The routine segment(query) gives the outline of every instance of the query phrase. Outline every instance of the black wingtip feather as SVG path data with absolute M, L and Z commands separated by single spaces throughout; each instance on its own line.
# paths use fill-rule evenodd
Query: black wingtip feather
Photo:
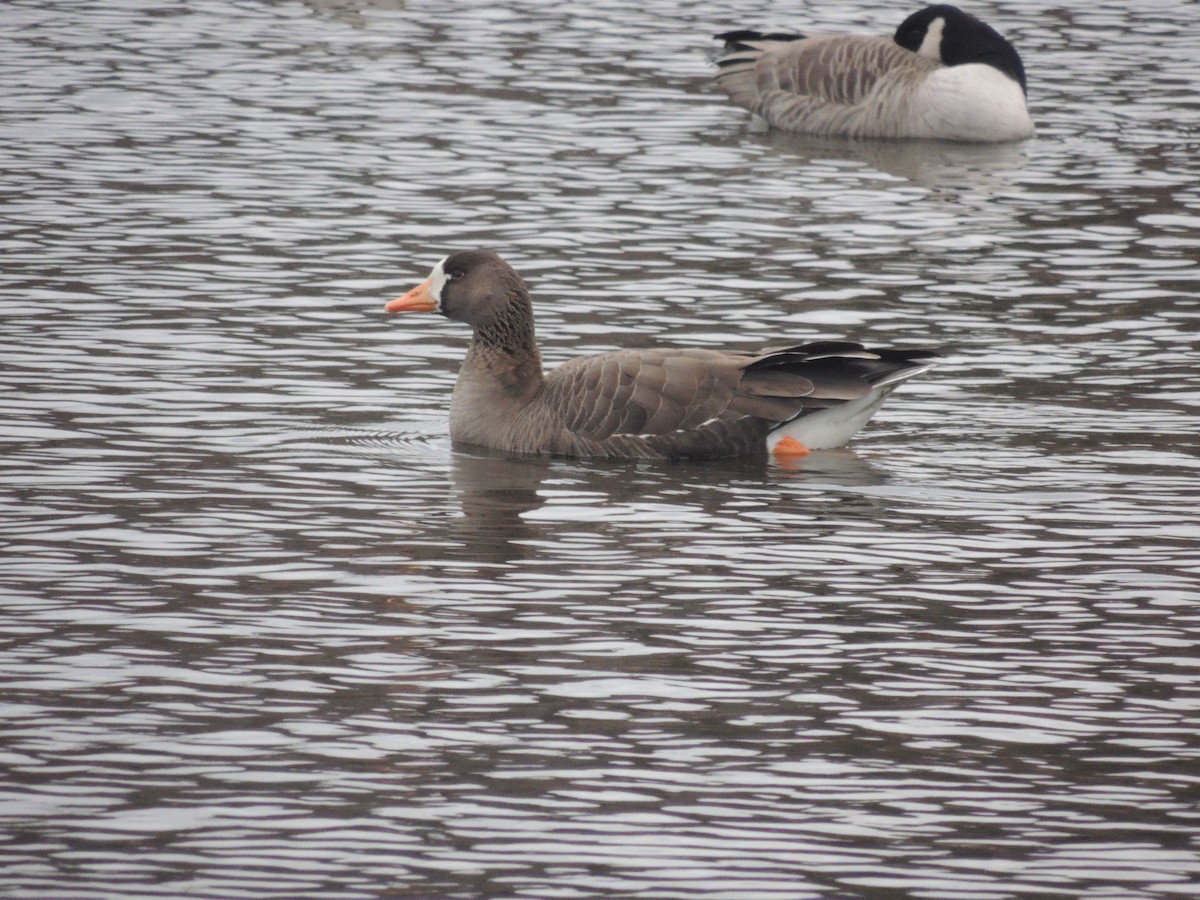
M 728 43 L 736 43 L 753 40 L 792 41 L 803 39 L 805 35 L 799 33 L 765 32 L 749 29 L 740 29 L 715 34 L 714 39 L 726 41 Z
M 725 42 L 725 51 L 730 52 L 750 50 L 755 49 L 746 42 L 772 41 L 783 42 L 797 41 L 803 39 L 805 35 L 797 33 L 771 32 L 764 32 L 748 29 L 741 29 L 715 34 L 714 38 Z

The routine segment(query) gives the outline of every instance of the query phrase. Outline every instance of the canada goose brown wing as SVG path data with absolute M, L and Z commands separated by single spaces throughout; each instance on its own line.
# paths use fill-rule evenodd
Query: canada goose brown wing
M 824 37 L 818 36 L 794 43 L 776 58 L 766 60 L 766 67 L 773 70 L 772 76 L 760 75 L 760 79 L 773 76 L 780 89 L 843 105 L 855 105 L 864 101 L 882 77 L 908 71 L 923 73 L 939 65 L 897 46 L 890 38 L 848 35 Z
M 732 94 L 734 90 L 743 95 L 751 84 L 758 100 L 775 90 L 826 103 L 854 106 L 865 101 L 883 77 L 901 78 L 906 71 L 917 77 L 937 68 L 939 64 L 902 48 L 889 38 L 864 35 L 816 35 L 789 41 L 744 39 L 733 43 L 735 51 L 722 59 L 718 82 L 738 102 L 744 102 Z

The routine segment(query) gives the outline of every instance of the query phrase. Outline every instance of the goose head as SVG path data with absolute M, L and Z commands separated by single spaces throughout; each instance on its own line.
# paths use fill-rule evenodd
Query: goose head
M 906 49 L 949 66 L 975 63 L 989 65 L 1013 79 L 1026 93 L 1026 79 L 1022 62 L 1014 47 L 1000 34 L 982 21 L 952 5 L 939 4 L 929 6 L 908 17 L 899 27 L 894 36 L 894 41 Z
M 438 312 L 450 319 L 465 323 L 473 329 L 477 341 L 500 349 L 525 350 L 532 346 L 534 329 L 531 303 L 527 287 L 518 274 L 496 252 L 480 249 L 455 253 L 438 262 L 424 281 L 403 295 L 387 303 L 385 310 L 390 313 L 409 312 Z

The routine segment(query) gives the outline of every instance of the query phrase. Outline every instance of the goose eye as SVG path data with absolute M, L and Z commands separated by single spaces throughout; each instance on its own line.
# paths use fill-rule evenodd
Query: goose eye
M 464 275 L 464 271 L 456 269 L 457 270 L 451 270 L 446 273 L 446 276 L 449 281 L 454 281 L 459 279 Z

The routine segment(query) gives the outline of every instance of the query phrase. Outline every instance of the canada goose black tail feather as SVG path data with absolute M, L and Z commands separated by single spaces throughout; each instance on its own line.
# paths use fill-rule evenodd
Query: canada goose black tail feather
M 747 29 L 741 29 L 724 32 L 714 35 L 715 39 L 724 41 L 726 45 L 726 51 L 754 49 L 746 42 L 757 41 L 765 41 L 788 42 L 804 39 L 805 35 L 800 33 L 771 32 L 764 32 Z

